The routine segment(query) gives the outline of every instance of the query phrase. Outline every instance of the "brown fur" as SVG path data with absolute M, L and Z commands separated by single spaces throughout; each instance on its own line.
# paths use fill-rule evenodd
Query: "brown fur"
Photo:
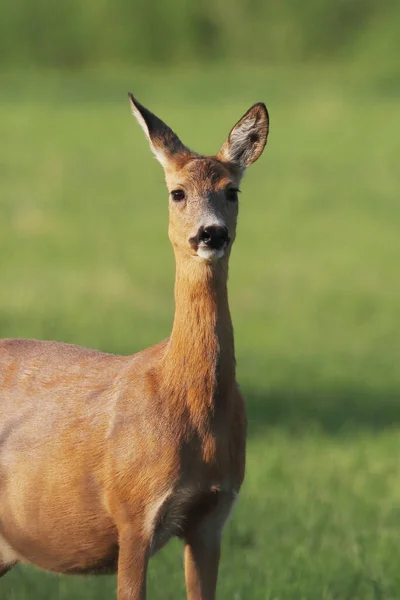
M 132 99 L 132 104 L 153 148 L 164 163 L 168 189 L 185 188 L 185 203 L 170 202 L 169 234 L 176 255 L 175 318 L 170 339 L 132 356 L 117 356 L 62 343 L 27 340 L 3 340 L 0 344 L 0 575 L 18 561 L 61 573 L 87 573 L 118 572 L 118 600 L 144 600 L 146 592 L 147 560 L 175 535 L 185 540 L 185 563 L 188 597 L 192 600 L 212 600 L 215 595 L 221 531 L 244 477 L 246 425 L 244 404 L 236 383 L 233 332 L 227 297 L 228 259 L 236 228 L 237 206 L 225 198 L 226 187 L 238 185 L 244 166 L 216 157 L 201 157 L 189 152 L 166 125 Z M 201 260 L 188 241 L 208 214 L 216 215 L 226 223 L 232 241 L 219 261 Z

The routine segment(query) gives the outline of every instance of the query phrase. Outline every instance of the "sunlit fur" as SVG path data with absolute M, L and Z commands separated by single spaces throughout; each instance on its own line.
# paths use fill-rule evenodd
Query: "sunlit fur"
M 233 129 L 220 154 L 206 158 L 189 151 L 166 125 L 131 97 L 131 106 L 164 169 L 168 190 L 184 188 L 186 195 L 184 202 L 170 201 L 169 235 L 176 257 L 175 314 L 170 338 L 133 356 L 117 356 L 62 343 L 27 340 L 3 340 L 0 344 L 0 575 L 19 561 L 61 573 L 98 573 L 118 571 L 118 600 L 144 600 L 146 596 L 146 576 L 148 559 L 174 536 L 182 537 L 185 545 L 185 576 L 189 600 L 214 600 L 222 530 L 244 478 L 246 429 L 245 407 L 236 382 L 233 331 L 227 296 L 228 259 L 235 237 L 238 206 L 227 198 L 227 187 L 237 188 L 245 166 L 258 158 L 265 144 L 268 122 L 265 106 L 256 104 L 239 123 L 239 136 Z M 200 227 L 222 222 L 228 229 L 230 241 L 220 256 L 205 257 L 191 241 Z M 251 119 L 250 136 L 244 135 L 246 118 Z M 254 123 L 258 123 L 258 141 L 254 141 Z M 228 139 L 234 139 L 233 151 Z

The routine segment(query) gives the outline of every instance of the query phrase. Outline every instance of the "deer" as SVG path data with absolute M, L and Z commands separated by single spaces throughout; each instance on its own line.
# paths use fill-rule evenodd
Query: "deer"
M 244 481 L 247 427 L 245 402 L 237 384 L 233 328 L 227 294 L 228 264 L 236 233 L 239 185 L 245 170 L 263 153 L 269 130 L 269 116 L 264 103 L 255 103 L 233 127 L 217 155 L 207 156 L 190 151 L 167 125 L 129 94 L 130 106 L 164 172 L 169 196 L 169 237 L 175 256 L 175 311 L 170 338 L 130 356 L 115 355 L 60 342 L 25 339 L 7 339 L 0 341 L 0 577 L 20 562 L 61 574 L 90 574 L 117 573 L 117 600 L 146 600 L 146 576 L 150 558 L 176 536 L 183 541 L 186 591 L 188 600 L 215 600 L 223 529 Z

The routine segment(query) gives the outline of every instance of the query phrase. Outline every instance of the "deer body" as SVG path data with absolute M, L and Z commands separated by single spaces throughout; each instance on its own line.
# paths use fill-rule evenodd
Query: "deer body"
M 176 256 L 175 317 L 170 339 L 132 356 L 117 356 L 62 343 L 27 340 L 5 340 L 0 343 L 0 575 L 21 560 L 60 573 L 89 573 L 118 572 L 118 600 L 144 600 L 146 593 L 146 574 L 148 559 L 174 536 L 184 539 L 186 582 L 189 600 L 213 600 L 215 593 L 222 529 L 244 478 L 246 426 L 244 403 L 236 384 L 233 333 L 227 297 L 228 259 L 235 232 L 237 208 L 226 204 L 226 189 L 235 189 L 246 164 L 234 161 L 234 130 L 242 136 L 240 157 L 247 150 L 253 163 L 263 149 L 267 133 L 267 114 L 263 105 L 255 105 L 234 128 L 218 157 L 199 157 L 188 150 L 164 123 L 131 98 L 132 107 L 165 171 L 172 197 L 185 195 L 186 200 L 170 200 L 170 236 Z M 249 137 L 257 131 L 261 146 Z

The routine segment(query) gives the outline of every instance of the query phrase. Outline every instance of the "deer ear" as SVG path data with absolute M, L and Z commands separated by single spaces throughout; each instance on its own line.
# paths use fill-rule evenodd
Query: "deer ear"
M 233 163 L 244 169 L 257 160 L 263 151 L 266 143 L 269 129 L 269 118 L 267 109 L 263 103 L 257 103 L 251 107 L 232 129 L 228 137 L 217 156 L 221 161 Z
M 180 154 L 186 154 L 188 150 L 173 131 L 160 119 L 137 101 L 130 92 L 128 95 L 133 115 L 135 116 L 149 141 L 152 150 L 155 156 L 164 168 Z

